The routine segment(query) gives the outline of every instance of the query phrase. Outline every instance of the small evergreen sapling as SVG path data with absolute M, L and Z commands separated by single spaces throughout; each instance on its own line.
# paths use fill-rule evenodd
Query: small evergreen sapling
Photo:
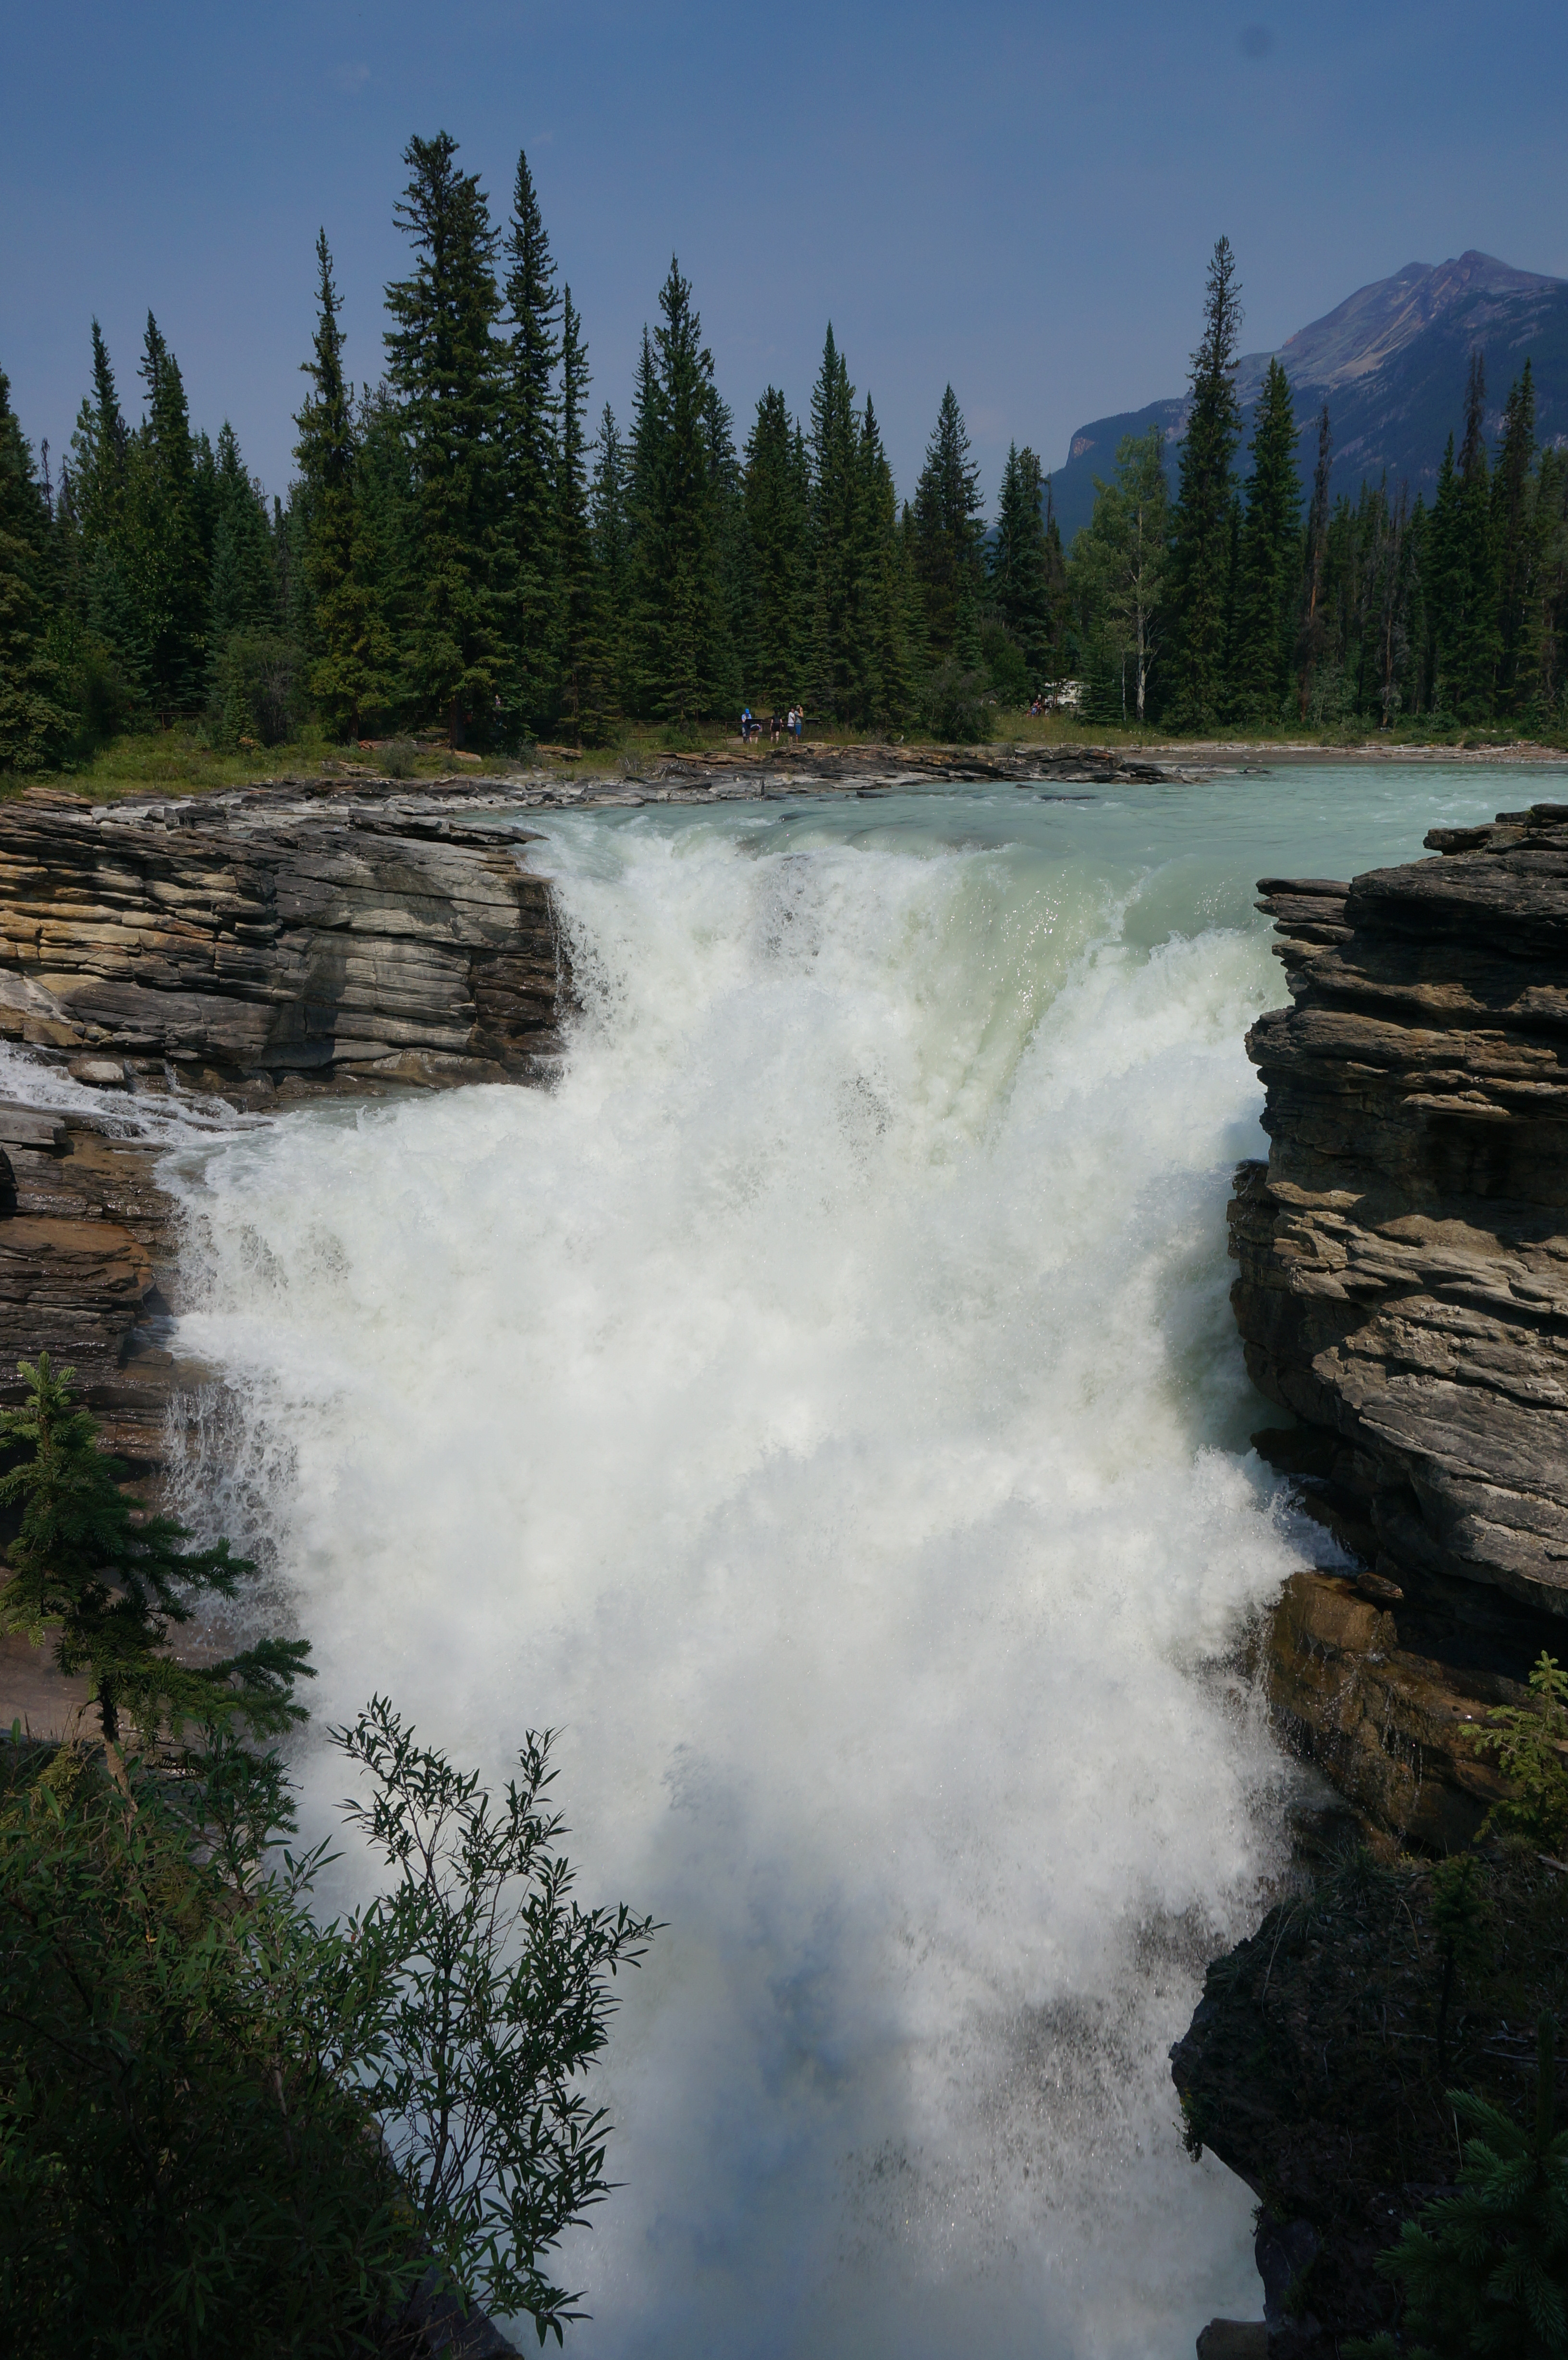
M 25 1633 L 36 1644 L 55 1632 L 57 1666 L 66 1675 L 87 1671 L 105 1743 L 116 1746 L 125 1717 L 149 1743 L 166 1730 L 178 1737 L 187 1722 L 221 1730 L 241 1717 L 256 1735 L 278 1734 L 307 1716 L 292 1694 L 296 1678 L 312 1676 L 307 1642 L 269 1639 L 210 1666 L 182 1665 L 166 1652 L 169 1628 L 192 1619 L 191 1593 L 232 1598 L 254 1566 L 232 1554 L 226 1539 L 207 1549 L 187 1549 L 188 1529 L 168 1516 L 142 1514 L 119 1487 L 127 1470 L 97 1448 L 98 1421 L 71 1402 L 71 1368 L 56 1372 L 44 1352 L 36 1365 L 18 1364 L 30 1396 L 20 1408 L 0 1413 L 0 1448 L 17 1460 L 0 1480 L 0 1504 L 22 1503 L 20 1530 L 7 1550 L 11 1579 L 0 1590 L 0 1631 Z
M 1527 1707 L 1498 1707 L 1487 1714 L 1490 1726 L 1474 1736 L 1478 1750 L 1496 1754 L 1501 1769 L 1517 1788 L 1513 1797 L 1497 1806 L 1492 1816 L 1498 1823 L 1561 1857 L 1568 1842 L 1568 1768 L 1562 1750 L 1568 1745 L 1568 1673 L 1544 1650 L 1529 1677 L 1534 1703 Z
M 1406 2222 L 1399 2243 L 1377 2258 L 1378 2272 L 1400 2287 L 1407 2338 L 1401 2347 L 1389 2333 L 1345 2346 L 1345 2360 L 1565 2360 L 1568 2348 L 1568 2132 L 1555 2133 L 1555 2027 L 1549 2015 L 1540 2019 L 1535 2123 L 1527 2132 L 1497 2107 L 1469 2092 L 1449 2092 L 1451 2106 L 1474 2135 L 1465 2141 L 1458 2194 L 1427 2204 L 1416 2220 Z

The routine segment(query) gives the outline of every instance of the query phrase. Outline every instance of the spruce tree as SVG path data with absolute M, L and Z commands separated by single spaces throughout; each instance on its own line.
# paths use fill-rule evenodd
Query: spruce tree
M 898 506 L 894 481 L 869 394 L 859 423 L 854 597 L 858 636 L 856 718 L 863 724 L 885 729 L 904 723 L 913 716 L 919 699 L 909 645 L 898 543 Z
M 519 150 L 509 220 L 503 243 L 505 298 L 510 324 L 505 372 L 505 627 L 513 674 L 512 693 L 526 727 L 538 733 L 554 710 L 558 666 L 557 635 L 560 617 L 557 470 L 557 442 L 561 421 L 553 374 L 562 355 L 561 307 L 550 246 L 526 154 Z
M 0 1596 L 0 1630 L 26 1633 L 35 1643 L 52 1633 L 58 1667 L 65 1675 L 87 1671 L 104 1740 L 117 1744 L 126 1715 L 149 1744 L 168 1727 L 178 1736 L 184 1721 L 225 1725 L 240 1715 L 257 1734 L 280 1733 L 307 1717 L 291 1694 L 296 1678 L 310 1675 L 305 1643 L 269 1640 L 210 1666 L 181 1665 L 166 1652 L 170 1628 L 193 1619 L 192 1593 L 231 1600 L 254 1566 L 232 1555 L 226 1540 L 206 1549 L 186 1548 L 190 1535 L 178 1522 L 161 1515 L 142 1515 L 119 1485 L 129 1470 L 97 1448 L 97 1421 L 71 1403 L 70 1368 L 56 1372 L 42 1353 L 36 1366 L 19 1364 L 30 1395 L 21 1408 L 0 1413 L 0 1444 L 12 1464 L 0 1481 L 0 1503 L 21 1503 L 20 1530 L 7 1550 L 11 1578 Z
M 1499 651 L 1497 626 L 1497 553 L 1485 430 L 1486 383 L 1483 355 L 1478 348 L 1472 354 L 1466 393 L 1465 426 L 1458 461 L 1456 498 L 1448 553 L 1452 582 L 1447 671 L 1451 706 L 1460 721 L 1473 723 L 1490 717 Z
M 618 716 L 626 695 L 626 658 L 629 568 L 627 459 L 612 407 L 606 403 L 601 416 L 590 497 L 590 519 L 595 592 L 599 606 L 597 634 L 604 651 L 604 726 L 606 730 Z
M 811 561 L 812 578 L 812 653 L 810 697 L 824 720 L 854 718 L 863 660 L 855 589 L 856 541 L 859 525 L 860 488 L 855 394 L 830 322 L 826 333 L 822 366 L 811 398 L 810 440 L 811 466 Z
M 589 376 L 580 319 L 567 286 L 563 290 L 559 458 L 555 487 L 554 547 L 557 554 L 558 615 L 557 633 L 561 675 L 559 704 L 574 743 L 599 741 L 603 734 L 607 694 L 605 652 L 602 634 L 602 611 L 596 593 L 583 422 Z
M 1316 463 L 1306 529 L 1294 650 L 1300 718 L 1305 721 L 1323 647 L 1323 580 L 1329 512 L 1329 490 L 1332 459 L 1332 435 L 1329 408 L 1325 398 L 1319 417 Z
M 647 709 L 683 731 L 721 707 L 730 687 L 731 656 L 721 570 L 717 508 L 720 475 L 715 441 L 713 356 L 701 342 L 701 321 L 674 257 L 659 299 L 663 322 L 645 346 L 633 446 L 636 661 L 640 699 Z
M 329 738 L 358 740 L 369 714 L 383 709 L 391 699 L 394 654 L 378 580 L 365 563 L 368 544 L 361 496 L 358 442 L 352 385 L 343 374 L 340 307 L 324 227 L 317 237 L 318 309 L 311 359 L 300 365 L 310 388 L 297 415 L 295 455 L 300 471 L 296 497 L 301 542 L 300 569 L 309 604 L 310 686 Z
M 1181 729 L 1211 728 L 1220 718 L 1224 702 L 1234 492 L 1233 463 L 1242 432 L 1235 381 L 1241 316 L 1235 258 L 1227 237 L 1215 245 L 1207 277 L 1203 338 L 1192 360 L 1192 399 L 1181 459 L 1180 491 L 1173 518 L 1171 588 L 1174 643 L 1171 662 L 1171 717 Z
M 492 333 L 501 307 L 494 268 L 495 238 L 478 177 L 457 169 L 457 145 L 444 131 L 430 140 L 412 138 L 403 157 L 411 175 L 395 215 L 415 251 L 414 271 L 385 290 L 394 325 L 386 335 L 391 383 L 402 398 L 416 476 L 419 533 L 418 574 L 406 658 L 410 685 L 420 705 L 442 715 L 454 750 L 474 728 L 490 735 L 506 665 L 496 581 L 502 527 L 500 356 Z
M 237 631 L 267 631 L 276 629 L 278 585 L 269 519 L 259 487 L 245 473 L 233 426 L 225 420 L 215 452 L 217 495 L 207 639 L 210 654 L 214 653 Z
M 140 374 L 147 392 L 146 419 L 130 442 L 125 541 L 129 585 L 138 609 L 150 691 L 156 705 L 168 716 L 190 712 L 196 705 L 203 678 L 208 585 L 198 517 L 195 456 L 180 370 L 149 311 Z
M 1251 472 L 1246 486 L 1246 518 L 1241 535 L 1231 666 L 1231 710 L 1234 719 L 1249 724 L 1271 724 L 1279 718 L 1289 676 L 1300 542 L 1301 485 L 1296 464 L 1296 425 L 1288 378 L 1278 359 L 1270 359 L 1254 423 Z
M 759 400 L 744 456 L 743 491 L 752 564 L 751 627 L 746 692 L 757 705 L 781 711 L 795 699 L 805 654 L 807 573 L 811 527 L 811 487 L 802 441 L 791 421 L 783 393 L 770 386 Z
M 977 468 L 969 459 L 970 443 L 951 383 L 945 388 L 914 498 L 915 561 L 924 596 L 927 633 L 932 657 L 939 659 L 953 652 L 960 606 L 965 597 L 977 608 L 981 586 L 982 504 Z
M 992 608 L 1023 657 L 1032 686 L 1038 687 L 1048 672 L 1051 638 L 1043 475 L 1039 456 L 1030 449 L 1010 445 L 1001 481 L 996 531 L 988 552 L 987 586 Z
M 1535 462 L 1535 402 L 1531 363 L 1528 357 L 1520 378 L 1511 387 L 1504 414 L 1503 432 L 1493 486 L 1493 531 L 1498 578 L 1497 705 L 1502 714 L 1521 713 L 1530 708 L 1538 689 L 1539 636 L 1535 626 L 1542 540 L 1542 519 L 1536 497 Z
M 49 613 L 47 596 L 49 512 L 35 474 L 33 457 L 10 405 L 8 378 L 0 371 L 0 770 L 35 770 L 58 758 L 67 727 L 57 668 L 48 645 Z

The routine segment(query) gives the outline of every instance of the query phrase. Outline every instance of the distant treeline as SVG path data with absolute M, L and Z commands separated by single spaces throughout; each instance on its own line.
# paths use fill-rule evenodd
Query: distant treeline
M 1447 454 L 1433 510 L 1380 488 L 1327 508 L 1328 414 L 1305 520 L 1289 385 L 1277 363 L 1266 381 L 1243 485 L 1235 371 L 1240 311 L 1229 243 L 1214 249 L 1176 501 L 1168 497 L 1158 435 L 1124 442 L 1089 525 L 1064 557 L 1038 454 L 1011 447 L 989 528 L 958 401 L 946 389 L 912 500 L 900 505 L 870 398 L 858 399 L 831 326 L 806 421 L 770 387 L 739 446 L 687 282 L 673 260 L 640 351 L 626 432 L 606 406 L 593 426 L 583 320 L 558 275 L 525 157 L 501 227 L 448 136 L 410 141 L 397 220 L 411 246 L 410 275 L 387 287 L 386 376 L 359 388 L 344 370 L 344 339 L 326 235 L 318 240 L 318 314 L 288 499 L 267 502 L 226 423 L 215 441 L 191 428 L 179 366 L 149 314 L 142 361 L 143 420 L 131 427 L 95 321 L 91 385 L 56 482 L 24 440 L 0 375 L 0 768 L 69 763 L 123 729 L 186 721 L 221 747 L 279 743 L 311 722 L 333 743 L 439 727 L 453 746 L 513 750 L 546 736 L 603 745 L 630 720 L 687 733 L 713 719 L 803 704 L 812 724 L 968 738 L 1073 679 L 1088 720 L 1145 719 L 1176 730 L 1285 722 L 1553 720 L 1563 713 L 1561 640 L 1568 621 L 1568 464 L 1535 447 L 1529 365 L 1513 391 L 1495 464 L 1484 444 L 1479 361 L 1473 366 L 1463 447 Z

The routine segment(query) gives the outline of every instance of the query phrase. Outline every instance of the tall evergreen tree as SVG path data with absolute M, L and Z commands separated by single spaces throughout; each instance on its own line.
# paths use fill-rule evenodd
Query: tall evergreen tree
M 1322 610 L 1323 576 L 1329 515 L 1329 490 L 1332 459 L 1332 429 L 1326 398 L 1320 410 L 1316 461 L 1306 529 L 1294 654 L 1300 717 L 1306 720 L 1315 676 L 1323 654 L 1323 625 Z
M 731 668 L 716 516 L 717 464 L 712 355 L 701 342 L 701 321 L 674 257 L 659 297 L 662 322 L 645 349 L 646 372 L 639 377 L 633 457 L 637 653 L 639 693 L 645 707 L 681 729 L 721 709 L 728 693 Z
M 560 615 L 557 474 L 557 442 L 561 418 L 553 375 L 562 355 L 561 307 L 549 241 L 526 153 L 519 151 L 510 215 L 504 240 L 504 293 L 510 324 L 505 377 L 506 497 L 506 630 L 515 677 L 513 691 L 526 727 L 537 731 L 548 720 L 557 691 L 557 666 L 552 649 Z
M 589 381 L 587 350 L 568 285 L 563 290 L 559 457 L 555 490 L 554 546 L 557 553 L 558 639 L 561 671 L 560 705 L 574 743 L 597 742 L 603 734 L 607 694 L 605 650 L 601 629 L 602 609 L 596 594 L 583 419 Z
M 1246 486 L 1246 517 L 1241 535 L 1231 666 L 1232 716 L 1245 723 L 1272 723 L 1279 718 L 1290 671 L 1301 530 L 1301 487 L 1296 461 L 1296 428 L 1289 381 L 1278 359 L 1269 362 L 1254 422 L 1251 473 Z
M 855 394 L 830 322 L 827 329 L 822 365 L 811 399 L 810 442 L 811 466 L 811 550 L 813 651 L 810 696 L 824 719 L 849 719 L 855 713 L 863 660 L 855 594 L 855 546 L 859 521 L 860 485 Z
M 294 421 L 299 433 L 294 453 L 301 473 L 297 491 L 303 582 L 310 601 L 310 686 L 324 728 L 332 739 L 358 739 L 368 715 L 384 709 L 392 699 L 394 652 L 375 569 L 365 564 L 367 545 L 359 494 L 357 436 L 352 387 L 343 369 L 343 336 L 325 229 L 317 235 L 318 312 L 310 360 L 301 365 L 311 387 Z
M 1535 401 L 1531 364 L 1528 356 L 1520 377 L 1510 389 L 1504 414 L 1503 433 L 1493 486 L 1493 533 L 1498 584 L 1496 703 L 1500 713 L 1519 713 L 1529 708 L 1538 690 L 1539 633 L 1536 626 L 1543 519 L 1535 497 Z
M 1038 686 L 1049 672 L 1051 638 L 1043 473 L 1038 455 L 1028 446 L 1020 451 L 1015 442 L 1009 448 L 1001 482 L 996 526 L 988 554 L 988 593 L 994 610 L 1022 655 L 1032 685 Z
M 82 533 L 90 544 L 115 543 L 122 528 L 125 497 L 129 436 L 120 406 L 113 368 L 97 317 L 92 320 L 93 391 L 82 403 L 72 439 L 71 453 L 74 500 Z
M 33 456 L 10 405 L 8 378 L 0 371 L 0 770 L 40 768 L 57 756 L 67 727 L 57 670 L 48 644 L 49 616 L 45 589 L 48 563 L 49 511 L 35 473 Z
M 953 652 L 961 606 L 967 597 L 972 609 L 979 606 L 983 504 L 978 484 L 978 468 L 969 460 L 970 443 L 951 383 L 945 388 L 914 499 L 915 560 L 924 596 L 931 654 L 939 659 Z
M 277 628 L 278 586 L 270 523 L 260 488 L 245 473 L 233 427 L 226 420 L 220 432 L 215 455 L 217 497 L 207 637 L 210 657 L 236 631 L 267 631 Z
M 869 394 L 860 421 L 857 457 L 858 479 L 854 593 L 858 633 L 857 718 L 865 725 L 886 728 L 909 721 L 918 703 L 917 668 L 912 653 L 908 620 L 909 599 L 899 546 L 896 488 Z
M 145 422 L 132 440 L 127 488 L 125 541 L 130 588 L 139 608 L 149 683 L 156 704 L 166 713 L 189 712 L 197 702 L 203 676 L 208 585 L 197 511 L 194 453 L 183 383 L 177 363 L 149 311 L 140 374 L 147 389 Z
M 590 496 L 590 519 L 595 590 L 600 608 L 598 634 L 604 650 L 604 727 L 617 718 L 625 697 L 626 640 L 630 579 L 627 504 L 627 457 L 611 406 L 606 402 L 601 417 Z
M 1497 558 L 1485 429 L 1486 382 L 1483 355 L 1478 349 L 1472 353 L 1466 392 L 1465 426 L 1458 460 L 1456 497 L 1446 552 L 1450 575 L 1445 670 L 1448 701 L 1458 720 L 1473 723 L 1489 717 L 1499 651 L 1497 626 Z
M 1233 464 L 1242 429 L 1235 380 L 1241 315 L 1235 258 L 1227 237 L 1215 245 L 1207 277 L 1203 338 L 1192 360 L 1192 400 L 1181 459 L 1180 490 L 1173 519 L 1171 592 L 1174 634 L 1171 671 L 1171 717 L 1184 729 L 1210 728 L 1220 718 L 1224 702 L 1234 492 Z
M 412 688 L 420 704 L 442 715 L 454 749 L 475 727 L 488 733 L 506 670 L 496 579 L 502 524 L 500 368 L 493 330 L 501 308 L 494 268 L 495 238 L 478 177 L 457 169 L 457 144 L 442 131 L 433 140 L 412 138 L 404 155 L 411 176 L 395 213 L 417 257 L 411 275 L 385 290 L 394 324 L 386 337 L 391 382 L 403 399 L 416 475 L 419 536 L 419 582 L 406 657 Z
M 746 692 L 757 703 L 780 711 L 800 694 L 797 683 L 805 655 L 806 582 L 811 527 L 811 486 L 803 442 L 789 416 L 783 393 L 770 387 L 761 398 L 745 451 L 743 486 L 752 564 L 751 630 Z

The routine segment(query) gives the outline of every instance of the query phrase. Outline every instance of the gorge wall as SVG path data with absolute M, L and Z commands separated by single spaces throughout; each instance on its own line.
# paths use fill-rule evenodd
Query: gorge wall
M 388 1088 L 549 1078 L 572 982 L 546 880 L 523 864 L 531 832 L 484 810 L 503 797 L 474 781 L 412 794 L 384 780 L 326 794 L 285 784 L 216 798 L 102 808 L 65 796 L 29 796 L 0 808 L 0 1035 L 105 1091 L 103 1117 L 0 1104 L 0 1400 L 19 1398 L 16 1361 L 43 1350 L 78 1370 L 77 1392 L 103 1423 L 106 1443 L 142 1473 L 156 1471 L 165 1448 L 169 1394 L 191 1380 L 168 1349 L 178 1298 L 170 1220 L 137 1109 L 220 1097 L 244 1110 L 282 1108 L 324 1094 L 373 1095 Z
M 1568 806 L 1541 804 L 1485 827 L 1433 831 L 1425 840 L 1439 858 L 1338 881 L 1266 879 L 1261 906 L 1273 915 L 1294 1005 L 1259 1018 L 1247 1043 L 1268 1092 L 1269 1163 L 1242 1165 L 1229 1215 L 1239 1271 L 1232 1298 L 1253 1382 L 1301 1424 L 1258 1438 L 1356 1561 L 1341 1576 L 1302 1573 L 1290 1584 L 1268 1639 L 1270 1695 L 1287 1723 L 1374 1823 L 1441 1851 L 1469 1837 L 1498 1789 L 1468 1741 L 1477 1713 L 1514 1698 L 1542 1645 L 1563 1651 L 1568 1618 Z

